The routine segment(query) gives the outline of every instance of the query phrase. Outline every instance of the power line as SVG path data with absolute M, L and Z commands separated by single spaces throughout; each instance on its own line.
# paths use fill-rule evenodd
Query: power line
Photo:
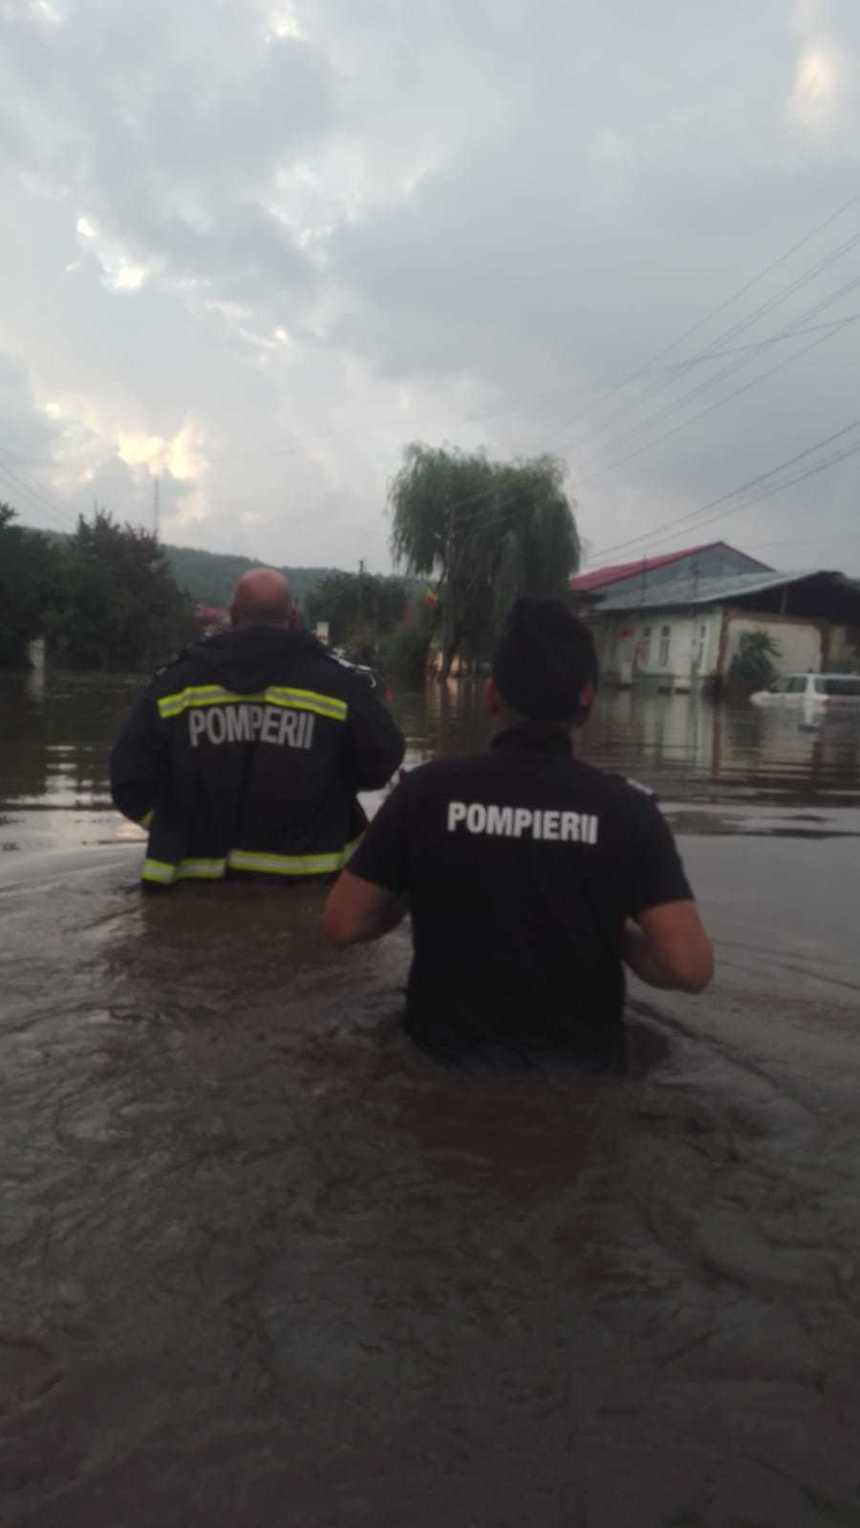
M 55 502 L 49 499 L 35 486 L 27 479 L 7 466 L 0 459 L 0 472 L 6 477 L 17 487 L 18 491 L 27 494 L 31 501 L 31 512 L 34 507 L 41 513 L 47 513 L 58 525 L 63 517 L 63 511 Z
M 708 516 L 701 524 L 714 524 L 741 510 L 750 508 L 801 482 L 805 481 L 860 453 L 860 443 L 836 454 L 829 458 L 782 482 L 775 484 L 750 499 L 744 500 L 726 510 Z M 667 540 L 665 535 L 656 539 Z
M 803 273 L 782 292 L 770 298 L 750 315 L 736 323 L 717 337 L 714 343 L 721 344 L 757 323 L 762 316 L 779 306 L 826 267 L 860 243 L 860 231 Z M 725 369 L 715 377 L 707 379 L 681 398 L 672 400 L 643 421 L 622 432 L 622 441 L 679 407 L 687 400 L 741 367 L 756 357 L 750 356 Z M 805 318 L 813 316 L 855 288 L 860 282 L 853 278 L 834 293 L 814 304 L 798 317 Z M 694 363 L 695 359 L 681 363 L 678 375 L 669 382 L 657 385 L 659 391 L 665 391 L 679 381 Z M 600 429 L 602 434 L 609 432 L 611 442 L 613 421 L 624 411 L 619 406 Z M 635 407 L 641 407 L 649 388 Z M 756 342 L 763 348 L 766 340 Z
M 628 430 L 622 432 L 614 442 L 611 438 L 608 447 L 623 448 L 625 441 L 635 441 L 636 437 L 665 417 L 670 417 L 711 387 L 743 370 L 771 343 L 768 337 L 748 348 L 752 351 L 698 384 L 680 397 L 671 401 Z M 753 385 L 787 366 L 807 352 L 835 335 L 847 319 L 833 321 L 820 341 L 814 341 L 809 347 L 802 347 L 753 381 Z M 860 286 L 860 277 L 855 277 L 827 297 L 812 305 L 800 317 L 805 318 L 812 317 L 829 307 Z M 627 460 L 627 455 L 611 460 L 602 470 L 609 470 Z M 679 429 L 698 419 L 702 414 L 680 421 Z M 638 447 L 630 455 L 639 454 Z M 737 391 L 746 391 L 745 385 Z M 648 449 L 648 442 L 641 448 Z M 710 406 L 701 412 L 709 412 Z M 674 426 L 668 433 L 674 434 Z M 660 434 L 654 443 L 662 439 Z
M 640 456 L 706 416 L 722 407 L 809 353 L 832 337 L 844 327 L 860 320 L 860 312 L 823 327 L 829 331 L 776 364 L 708 405 L 696 413 L 622 456 L 611 460 L 595 476 L 578 479 L 582 483 L 590 483 L 604 474 Z
M 603 548 L 592 554 L 592 558 L 609 556 L 645 541 L 652 541 L 666 538 L 660 533 L 672 531 L 676 528 L 694 521 L 698 522 L 711 511 L 743 495 L 826 446 L 832 444 L 860 427 L 859 418 L 773 468 L 750 479 L 736 488 L 714 499 L 697 509 L 607 548 Z M 799 481 L 843 458 L 838 457 L 790 482 Z M 787 483 L 779 487 L 791 485 Z
M 652 370 L 655 364 L 704 327 L 712 320 L 742 298 L 759 283 L 837 220 L 860 201 L 860 193 L 856 193 L 831 214 L 724 300 L 688 327 L 672 341 L 660 349 L 645 362 L 600 394 L 569 420 L 569 425 L 573 425 L 602 402 Z

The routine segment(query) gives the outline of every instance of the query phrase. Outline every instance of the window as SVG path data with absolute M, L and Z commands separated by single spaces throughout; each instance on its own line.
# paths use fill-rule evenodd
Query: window
M 853 676 L 828 676 L 817 678 L 815 686 L 817 693 L 822 694 L 835 698 L 860 698 L 860 678 Z
M 807 675 L 796 675 L 790 677 L 787 682 L 786 687 L 789 694 L 800 694 L 805 693 L 807 686 Z
M 659 666 L 664 669 L 668 668 L 670 652 L 671 630 L 671 626 L 662 626 L 660 633 L 659 658 Z
M 642 627 L 641 637 L 637 645 L 637 659 L 640 665 L 647 665 L 650 663 L 651 649 L 651 626 Z

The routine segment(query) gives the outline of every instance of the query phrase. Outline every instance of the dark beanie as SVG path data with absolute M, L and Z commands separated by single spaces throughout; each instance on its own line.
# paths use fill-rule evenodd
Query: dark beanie
M 586 625 L 575 616 L 560 599 L 523 596 L 513 605 L 494 654 L 492 674 L 501 696 L 511 709 L 523 716 L 534 720 L 571 721 L 578 710 L 580 694 L 586 683 L 597 683 L 597 660 L 592 634 Z

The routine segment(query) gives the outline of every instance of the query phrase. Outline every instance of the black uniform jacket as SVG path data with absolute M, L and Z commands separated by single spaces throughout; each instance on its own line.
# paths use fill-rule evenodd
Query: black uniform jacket
M 126 816 L 149 827 L 149 845 L 143 871 L 144 882 L 165 886 L 184 878 L 216 880 L 234 872 L 290 878 L 332 874 L 342 869 L 367 822 L 355 792 L 382 787 L 402 761 L 405 741 L 370 680 L 336 658 L 306 632 L 259 626 L 218 635 L 192 646 L 158 674 L 136 702 L 111 754 L 111 783 L 114 802 Z

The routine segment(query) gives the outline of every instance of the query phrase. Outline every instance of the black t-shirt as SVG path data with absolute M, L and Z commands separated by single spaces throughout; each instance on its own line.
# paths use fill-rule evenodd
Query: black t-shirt
M 407 1026 L 416 1038 L 430 1044 L 457 1046 L 489 1041 L 538 1046 L 598 1044 L 620 1024 L 625 993 L 620 941 L 625 920 L 659 904 L 693 897 L 671 834 L 650 792 L 573 759 L 566 735 L 534 733 L 526 726 L 498 735 L 490 752 L 474 758 L 439 760 L 408 773 L 383 805 L 350 862 L 349 871 L 410 900 L 415 951 L 408 986 Z

